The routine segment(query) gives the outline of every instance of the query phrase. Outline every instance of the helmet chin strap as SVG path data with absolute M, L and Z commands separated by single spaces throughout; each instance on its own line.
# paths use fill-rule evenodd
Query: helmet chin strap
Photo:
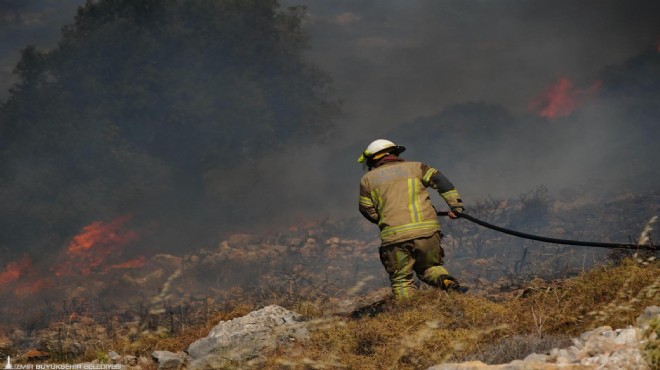
M 380 161 L 380 160 L 390 155 L 397 157 L 399 156 L 395 154 L 390 152 L 385 152 L 383 153 L 379 153 L 366 160 L 362 162 L 363 168 L 363 170 L 370 170 L 378 166 L 376 166 Z
M 375 161 L 380 159 L 384 157 L 390 153 L 388 152 L 382 152 L 384 153 L 380 153 L 373 156 L 370 160 Z

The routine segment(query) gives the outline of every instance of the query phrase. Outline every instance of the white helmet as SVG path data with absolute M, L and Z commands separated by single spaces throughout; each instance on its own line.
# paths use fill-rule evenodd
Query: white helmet
M 362 163 L 369 159 L 371 159 L 375 156 L 379 154 L 393 153 L 397 155 L 405 151 L 405 147 L 399 146 L 388 140 L 382 139 L 377 139 L 369 144 L 365 150 L 358 159 L 358 163 Z

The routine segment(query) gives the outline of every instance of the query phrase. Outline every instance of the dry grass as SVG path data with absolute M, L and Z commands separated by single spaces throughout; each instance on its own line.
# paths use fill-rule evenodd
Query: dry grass
M 183 351 L 191 344 L 198 339 L 206 337 L 213 327 L 220 322 L 243 316 L 257 308 L 253 303 L 244 302 L 212 313 L 208 321 L 198 325 L 194 325 L 187 328 L 175 335 L 170 335 L 146 332 L 135 341 L 126 344 L 128 345 L 127 351 L 121 352 L 118 350 L 114 350 L 120 353 L 134 353 L 149 357 L 154 350 L 161 350 L 174 352 Z
M 108 349 L 123 354 L 149 357 L 153 350 L 183 351 L 194 341 L 205 336 L 218 322 L 242 316 L 263 305 L 279 304 L 311 318 L 311 341 L 297 342 L 269 354 L 264 367 L 276 369 L 418 369 L 449 361 L 480 360 L 489 363 L 501 363 L 524 357 L 531 352 L 545 352 L 552 348 L 565 346 L 568 339 L 594 327 L 608 325 L 617 328 L 633 324 L 645 307 L 658 303 L 660 288 L 660 265 L 658 261 L 644 262 L 629 258 L 614 266 L 601 266 L 571 279 L 548 283 L 539 279 L 531 281 L 515 295 L 497 299 L 471 294 L 463 295 L 431 289 L 422 289 L 413 297 L 404 301 L 388 300 L 371 314 L 358 317 L 328 315 L 325 311 L 327 302 L 315 295 L 306 301 L 301 297 L 269 297 L 267 301 L 242 301 L 234 305 L 214 308 L 198 320 L 201 324 L 187 327 L 174 334 L 156 331 L 145 331 L 133 337 L 119 333 L 109 342 L 90 347 L 76 357 L 76 361 L 104 360 Z M 657 362 L 657 346 L 649 349 L 649 356 Z
M 103 363 L 109 362 L 108 351 L 114 351 L 122 355 L 144 356 L 150 358 L 153 350 L 163 350 L 175 352 L 184 350 L 193 342 L 208 335 L 209 331 L 221 321 L 228 320 L 245 315 L 257 307 L 253 302 L 241 302 L 230 306 L 216 307 L 202 319 L 197 320 L 200 324 L 189 326 L 173 335 L 162 327 L 152 330 L 138 330 L 137 324 L 134 328 L 119 327 L 112 330 L 112 335 L 110 339 L 102 339 L 94 330 L 98 325 L 91 326 L 83 333 L 73 330 L 69 333 L 68 328 L 74 328 L 76 324 L 65 326 L 66 336 L 62 341 L 63 345 L 56 346 L 48 353 L 46 358 L 20 358 L 26 362 L 80 362 L 97 360 Z M 108 328 L 114 324 L 107 324 Z M 66 343 L 73 343 L 71 346 Z
M 500 363 L 523 357 L 532 352 L 541 352 L 565 344 L 565 340 L 588 329 L 605 324 L 615 327 L 624 327 L 632 324 L 645 307 L 659 302 L 660 264 L 656 262 L 643 264 L 630 259 L 615 267 L 600 267 L 558 284 L 542 284 L 538 281 L 532 282 L 520 297 L 499 302 L 494 302 L 483 297 L 472 295 L 461 295 L 428 289 L 403 302 L 388 302 L 381 312 L 372 317 L 364 317 L 357 319 L 335 318 L 334 325 L 325 324 L 313 331 L 312 340 L 293 349 L 283 349 L 271 356 L 268 362 L 269 368 L 336 368 L 343 367 L 353 369 L 417 369 L 448 361 L 476 359 L 491 363 Z

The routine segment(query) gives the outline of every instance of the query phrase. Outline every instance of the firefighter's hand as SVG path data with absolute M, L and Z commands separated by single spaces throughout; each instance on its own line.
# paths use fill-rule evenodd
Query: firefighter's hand
M 454 219 L 456 219 L 460 217 L 460 213 L 464 212 L 462 208 L 457 208 L 453 210 L 448 212 L 448 214 L 449 218 Z

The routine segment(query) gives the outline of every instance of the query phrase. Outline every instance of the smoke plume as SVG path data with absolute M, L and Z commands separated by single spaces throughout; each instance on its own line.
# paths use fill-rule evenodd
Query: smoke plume
M 240 54 L 218 71 L 226 55 L 220 51 L 202 63 L 192 63 L 190 41 L 172 40 L 166 50 L 152 55 L 156 64 L 122 72 L 123 80 L 70 79 L 76 90 L 73 96 L 41 96 L 75 103 L 69 111 L 85 108 L 96 120 L 51 125 L 42 146 L 23 136 L 32 145 L 29 152 L 5 136 L 0 138 L 0 149 L 6 150 L 0 168 L 6 176 L 0 193 L 4 202 L 3 247 L 20 260 L 21 251 L 65 250 L 69 240 L 95 221 L 105 225 L 133 211 L 132 231 L 160 236 L 136 241 L 183 251 L 217 242 L 225 233 L 328 217 L 349 218 L 357 215 L 357 185 L 361 170 L 355 159 L 372 139 L 388 138 L 408 147 L 405 158 L 424 161 L 445 173 L 460 190 L 467 206 L 484 196 L 511 197 L 543 184 L 552 192 L 583 185 L 596 192 L 652 190 L 660 177 L 657 154 L 660 82 L 660 4 L 656 1 L 409 1 L 283 1 L 280 8 L 303 4 L 307 10 L 302 26 L 306 45 L 300 66 L 266 60 L 257 71 L 234 73 L 250 54 Z M 18 65 L 20 50 L 31 44 L 38 48 L 23 53 L 38 60 L 41 51 L 54 50 L 63 39 L 60 28 L 75 21 L 73 7 L 83 2 L 2 2 L 4 91 L 17 81 L 4 76 Z M 342 101 L 342 115 L 311 110 L 312 116 L 300 117 L 302 107 L 278 98 L 301 99 L 319 91 L 282 82 L 303 66 L 321 80 L 322 93 Z M 114 30 L 107 28 L 87 55 L 98 55 L 98 65 L 72 63 L 61 74 L 120 68 L 137 57 L 108 42 Z M 153 16 L 134 30 L 150 30 L 130 42 L 158 41 L 157 16 L 146 8 L 135 10 Z M 69 133 L 83 127 L 84 139 L 56 146 L 64 126 Z M 217 33 L 194 39 L 212 48 L 226 41 Z M 111 100 L 118 97 L 132 101 L 130 109 L 110 110 Z M 158 63 L 168 63 L 168 80 L 152 78 Z M 266 80 L 279 94 L 267 95 L 260 84 Z M 86 88 L 108 87 L 102 94 L 89 95 Z M 185 104 L 195 105 L 196 116 L 178 108 Z M 72 153 L 45 160 L 42 152 Z M 315 131 L 302 130 L 298 122 L 315 123 Z M 24 241 L 42 234 L 39 248 Z M 110 124 L 110 133 L 89 126 Z M 192 94 L 198 84 L 205 86 L 204 94 Z M 156 100 L 158 109 L 140 110 Z M 237 127 L 252 127 L 235 137 Z M 270 103 L 283 109 L 261 110 Z M 253 73 L 265 76 L 265 80 L 252 79 Z M 277 122 L 271 128 L 258 122 Z M 251 83 L 233 83 L 240 77 Z M 101 103 L 107 110 L 93 111 Z M 47 245 L 55 233 L 55 245 Z

